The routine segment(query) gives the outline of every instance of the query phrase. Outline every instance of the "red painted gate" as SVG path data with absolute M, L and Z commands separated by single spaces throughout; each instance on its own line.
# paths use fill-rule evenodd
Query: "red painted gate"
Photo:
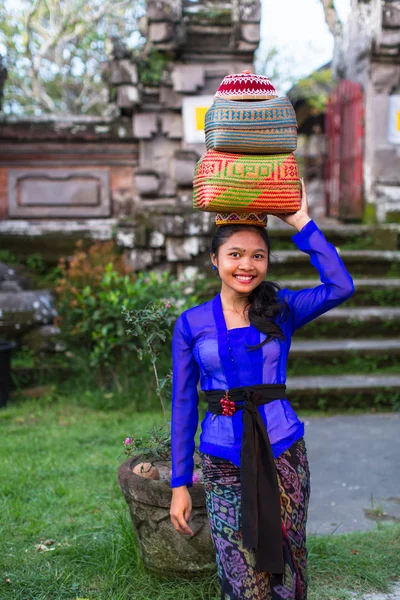
M 359 83 L 351 81 L 343 80 L 338 85 L 329 98 L 326 113 L 326 130 L 328 146 L 328 154 L 326 166 L 325 189 L 326 215 L 330 217 L 346 221 L 357 220 L 361 219 L 363 214 L 363 157 L 364 135 L 364 105 L 363 94 Z

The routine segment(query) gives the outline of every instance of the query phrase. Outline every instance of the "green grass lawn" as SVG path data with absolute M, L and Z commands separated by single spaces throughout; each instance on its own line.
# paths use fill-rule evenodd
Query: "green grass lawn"
M 139 412 L 129 406 L 116 410 L 99 410 L 83 395 L 77 394 L 68 400 L 56 393 L 40 400 L 12 401 L 7 408 L 0 411 L 0 555 L 2 562 L 0 600 L 74 600 L 78 598 L 93 600 L 219 600 L 218 585 L 215 573 L 199 581 L 169 580 L 157 578 L 144 571 L 139 559 L 127 507 L 117 485 L 116 474 L 118 466 L 123 459 L 123 439 L 131 433 L 148 428 L 155 419 L 161 423 L 162 416 Z M 337 600 L 347 598 L 345 591 L 385 590 L 389 579 L 400 576 L 400 525 L 384 524 L 371 533 L 310 537 L 308 542 L 309 554 L 310 600 Z M 36 551 L 36 545 L 53 539 L 48 551 Z

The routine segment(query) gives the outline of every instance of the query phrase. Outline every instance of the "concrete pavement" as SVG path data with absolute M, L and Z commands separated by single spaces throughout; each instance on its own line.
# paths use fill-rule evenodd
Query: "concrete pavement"
M 314 534 L 341 533 L 374 529 L 378 520 L 400 520 L 400 413 L 358 415 L 304 418 L 305 425 L 305 437 L 311 474 L 311 493 L 308 517 L 307 532 Z

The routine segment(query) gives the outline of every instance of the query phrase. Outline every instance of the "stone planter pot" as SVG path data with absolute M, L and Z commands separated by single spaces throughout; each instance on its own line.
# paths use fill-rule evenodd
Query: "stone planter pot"
M 129 508 L 141 555 L 146 568 L 163 576 L 188 576 L 199 575 L 212 571 L 216 566 L 215 553 L 211 538 L 205 503 L 205 495 L 203 483 L 196 483 L 189 490 L 192 500 L 193 507 L 190 522 L 190 527 L 194 533 L 194 537 L 185 536 L 177 532 L 171 522 L 169 513 L 172 494 L 168 479 L 152 480 L 133 474 L 132 470 L 141 460 L 140 454 L 123 461 L 118 470 L 118 482 Z M 165 462 L 165 468 L 169 470 L 169 464 Z M 156 463 L 157 468 L 162 463 Z

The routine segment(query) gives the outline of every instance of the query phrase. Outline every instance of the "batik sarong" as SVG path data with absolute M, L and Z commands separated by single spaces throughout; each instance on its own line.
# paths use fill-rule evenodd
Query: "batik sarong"
M 301 438 L 275 460 L 281 501 L 281 520 L 285 568 L 283 574 L 270 574 L 256 570 L 254 551 L 243 547 L 242 540 L 240 468 L 228 460 L 202 453 L 201 460 L 206 498 L 206 503 L 212 538 L 215 550 L 219 581 L 221 588 L 221 600 L 307 600 L 307 567 L 306 526 L 310 489 L 310 475 L 304 438 Z

